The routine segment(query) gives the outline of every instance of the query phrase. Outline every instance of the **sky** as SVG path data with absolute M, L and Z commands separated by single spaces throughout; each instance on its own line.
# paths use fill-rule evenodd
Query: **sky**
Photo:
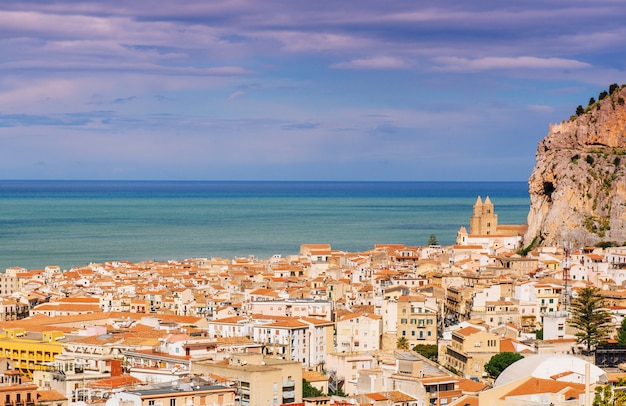
M 322 0 L 308 1 L 240 0 L 26 1 L 4 0 L 0 3 L 0 179 L 176 180 L 526 181 L 533 169 L 537 144 L 548 132 L 550 124 L 567 120 L 574 111 L 614 83 L 626 83 L 626 3 L 622 0 L 438 1 Z

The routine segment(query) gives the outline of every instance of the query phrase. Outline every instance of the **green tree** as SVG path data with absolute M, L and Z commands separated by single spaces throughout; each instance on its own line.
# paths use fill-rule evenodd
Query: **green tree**
M 408 350 L 409 348 L 409 344 L 408 340 L 404 337 L 403 336 L 397 339 L 397 349 Z
M 324 394 L 318 389 L 313 386 L 307 381 L 304 379 L 302 379 L 302 398 L 311 397 L 323 396 Z
M 592 96 L 589 101 L 589 104 L 588 105 L 590 106 L 596 103 L 596 101 Z
M 439 245 L 439 244 L 435 235 L 436 234 L 430 234 L 429 238 L 428 243 L 429 246 L 434 245 Z
M 599 95 L 599 96 L 598 100 L 602 100 L 608 96 L 610 94 L 606 91 L 602 91 Z
M 612 94 L 617 90 L 619 89 L 619 85 L 616 83 L 609 85 L 609 93 Z
M 523 356 L 517 353 L 509 352 L 503 352 L 495 355 L 490 358 L 489 362 L 485 364 L 484 368 L 487 373 L 494 379 L 498 377 L 505 369 L 515 362 L 523 358 Z
M 582 105 L 578 105 L 576 109 L 576 115 L 579 116 L 583 114 L 584 112 L 584 107 L 583 109 Z
M 595 406 L 613 406 L 613 393 L 611 385 L 605 385 L 603 386 L 598 386 L 595 388 L 595 392 L 592 405 Z
M 329 395 L 334 396 L 347 397 L 347 394 L 344 393 L 341 387 L 338 387 L 336 391 L 329 391 Z
M 414 351 L 429 359 L 436 361 L 437 361 L 438 357 L 438 349 L 437 345 L 436 345 L 417 344 L 419 345 L 417 345 L 413 347 L 413 351 Z
M 622 346 L 626 346 L 626 316 L 622 321 L 617 333 L 617 340 L 618 344 Z
M 587 353 L 599 343 L 605 342 L 608 338 L 612 327 L 611 316 L 609 311 L 605 309 L 605 304 L 604 297 L 599 294 L 599 290 L 594 287 L 588 287 L 580 290 L 578 296 L 573 299 L 571 305 L 571 317 L 568 323 L 578 331 L 575 333 L 578 343 L 585 344 Z
M 595 388 L 595 392 L 593 402 L 593 406 L 622 406 L 626 405 L 626 392 L 622 391 L 613 391 L 613 386 L 609 384 L 610 385 L 599 386 Z M 624 385 L 625 383 L 623 378 L 619 378 L 615 386 L 619 387 Z

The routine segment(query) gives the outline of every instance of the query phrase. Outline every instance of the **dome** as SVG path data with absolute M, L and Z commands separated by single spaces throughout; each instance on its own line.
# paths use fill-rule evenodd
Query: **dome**
M 588 363 L 590 367 L 590 384 L 601 383 L 607 383 L 608 379 L 604 371 L 595 365 L 588 362 L 581 358 L 572 355 L 558 354 L 546 354 L 544 355 L 532 355 L 524 358 L 512 364 L 503 371 L 495 381 L 493 386 L 495 387 L 507 384 L 514 381 L 531 376 L 536 378 L 545 379 L 553 379 L 561 381 L 580 383 L 584 383 L 585 367 Z

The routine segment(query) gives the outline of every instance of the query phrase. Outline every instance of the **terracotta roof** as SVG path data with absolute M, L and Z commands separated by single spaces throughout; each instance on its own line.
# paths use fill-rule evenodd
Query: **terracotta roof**
M 302 374 L 302 378 L 306 380 L 308 382 L 319 382 L 328 381 L 329 379 L 328 377 L 317 371 L 303 371 Z
M 479 404 L 479 398 L 478 396 L 470 395 L 464 395 L 462 396 L 456 400 L 450 403 L 449 406 L 478 406 Z
M 511 396 L 515 396 L 531 394 L 556 393 L 563 391 L 565 389 L 571 388 L 572 392 L 570 394 L 574 395 L 584 393 L 585 385 L 576 383 L 564 382 L 530 377 L 525 381 L 512 390 L 501 397 L 501 399 Z
M 99 380 L 91 382 L 87 384 L 88 387 L 97 388 L 106 388 L 108 389 L 119 388 L 131 385 L 142 383 L 142 381 L 132 376 L 128 375 L 121 375 L 123 376 L 118 376 Z
M 467 392 L 478 392 L 484 389 L 487 386 L 483 383 L 474 381 L 469 379 L 461 379 L 458 384 L 460 390 L 461 389 L 464 393 Z
M 470 326 L 463 328 L 456 331 L 455 333 L 457 333 L 464 336 L 468 336 L 476 333 L 481 331 L 480 329 L 472 327 L 473 326 Z
M 38 390 L 36 394 L 38 402 L 47 402 L 60 401 L 67 400 L 67 397 L 55 390 Z

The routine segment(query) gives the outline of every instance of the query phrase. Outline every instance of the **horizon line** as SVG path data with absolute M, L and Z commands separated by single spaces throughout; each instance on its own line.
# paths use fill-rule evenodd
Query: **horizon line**
M 0 182 L 191 182 L 280 182 L 291 183 L 300 182 L 305 182 L 344 183 L 348 182 L 353 183 L 509 183 L 516 182 L 514 183 L 528 182 L 528 180 L 359 180 L 341 179 L 337 180 L 315 179 L 255 179 L 0 179 Z

